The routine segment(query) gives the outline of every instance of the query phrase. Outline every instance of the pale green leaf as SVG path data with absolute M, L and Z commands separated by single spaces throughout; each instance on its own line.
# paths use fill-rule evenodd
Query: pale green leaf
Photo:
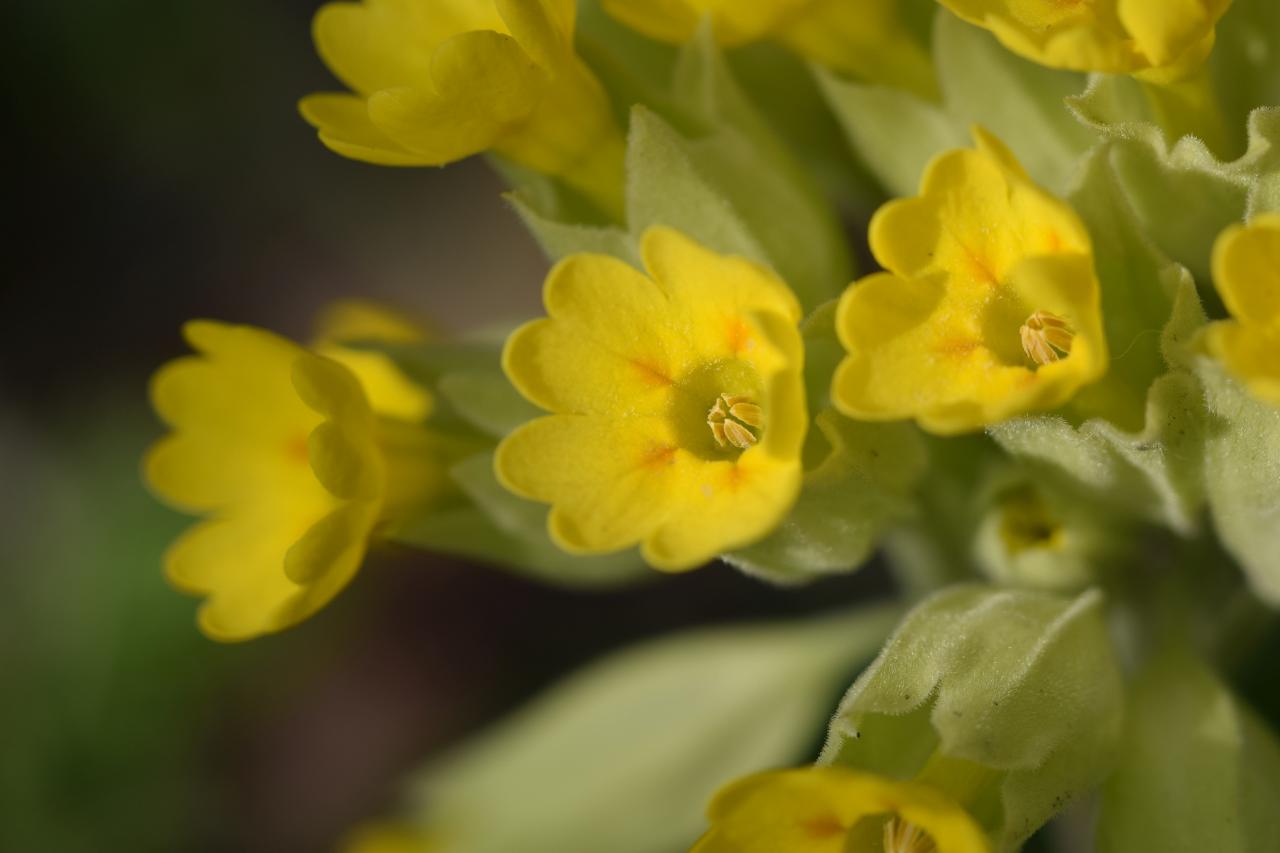
M 547 506 L 512 495 L 500 485 L 494 474 L 492 453 L 481 453 L 463 460 L 450 468 L 450 474 L 469 500 L 470 504 L 438 510 L 408 521 L 393 532 L 392 539 L 400 544 L 492 563 L 546 582 L 574 586 L 606 586 L 646 577 L 651 573 L 634 551 L 609 555 L 586 557 L 567 554 L 553 544 L 546 530 Z
M 1142 673 L 1132 689 L 1125 735 L 1121 742 L 1116 771 L 1104 787 L 1098 831 L 1099 853 L 1205 853 L 1270 853 L 1280 847 L 1280 741 L 1204 664 L 1184 654 L 1171 653 L 1158 659 Z
M 724 784 L 746 773 L 799 762 L 826 714 L 832 690 L 848 672 L 873 654 L 897 617 L 893 608 L 873 608 L 804 623 L 702 630 L 646 643 L 610 656 L 569 678 L 426 773 L 417 789 L 425 825 L 440 828 L 444 849 L 480 853 L 657 853 L 688 848 L 705 826 L 703 812 L 712 794 Z
M 503 438 L 520 425 L 542 414 L 540 410 L 524 399 L 499 369 L 470 369 L 447 372 L 439 377 L 436 390 L 465 421 L 493 438 Z
M 1273 606 L 1280 606 L 1280 409 L 1257 400 L 1217 363 L 1204 358 L 1197 366 L 1208 399 L 1209 415 L 1204 442 L 1204 473 L 1213 523 L 1224 545 L 1242 566 L 1254 592 Z

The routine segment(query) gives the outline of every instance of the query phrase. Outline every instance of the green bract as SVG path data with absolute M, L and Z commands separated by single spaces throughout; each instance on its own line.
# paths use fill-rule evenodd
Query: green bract
M 996 839 L 999 849 L 1014 850 L 1045 821 L 1103 777 L 1111 765 L 1123 720 L 1122 676 L 1107 632 L 1102 595 L 1093 590 L 1072 598 L 1033 592 L 1002 591 L 980 586 L 961 586 L 935 595 L 918 606 L 904 620 L 877 659 L 851 688 L 833 718 L 821 762 L 871 771 L 896 778 L 931 778 L 956 796 Z M 970 765 L 968 770 L 950 768 L 932 776 L 930 764 L 938 765 L 936 756 Z

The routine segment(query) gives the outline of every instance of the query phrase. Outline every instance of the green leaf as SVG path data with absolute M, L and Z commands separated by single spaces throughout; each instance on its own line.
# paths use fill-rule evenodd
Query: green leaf
M 1081 157 L 1096 141 L 1096 135 L 1073 120 L 1064 100 L 1083 91 L 1087 82 L 1082 74 L 1050 69 L 1024 59 L 1003 48 L 992 34 L 939 8 L 933 31 L 935 61 L 946 107 L 959 126 L 982 125 L 1007 144 L 1033 179 L 1056 193 L 1062 193 L 1073 178 Z
M 853 571 L 872 555 L 884 530 L 893 522 L 911 514 L 910 493 L 926 466 L 926 454 L 918 431 L 910 423 L 876 424 L 855 422 L 829 410 L 816 418 L 805 454 L 821 460 L 806 471 L 802 491 L 796 505 L 777 530 L 757 544 L 725 556 L 726 561 L 745 572 L 783 585 L 804 582 L 825 574 Z
M 637 244 L 632 235 L 619 226 L 585 224 L 575 221 L 572 217 L 540 203 L 536 195 L 527 184 L 504 196 L 547 256 L 555 261 L 576 253 L 597 253 L 611 255 L 639 267 L 640 263 Z
M 1216 362 L 1202 358 L 1196 366 L 1207 397 L 1209 414 L 1204 443 L 1204 475 L 1212 519 L 1223 544 L 1241 565 L 1254 592 L 1273 606 L 1280 606 L 1280 409 L 1257 400 Z
M 850 81 L 818 68 L 815 72 L 825 95 L 858 157 L 879 180 L 890 196 L 903 197 L 916 195 L 924 168 L 933 157 L 945 150 L 967 147 L 971 142 L 967 129 L 944 109 L 905 91 Z
M 634 551 L 591 557 L 571 555 L 556 547 L 546 531 L 547 506 L 513 495 L 500 485 L 494 474 L 492 452 L 485 452 L 465 459 L 450 468 L 450 474 L 469 500 L 471 505 L 436 510 L 420 518 L 411 519 L 392 533 L 393 541 L 405 545 L 492 563 L 545 582 L 578 587 L 610 586 L 646 577 L 652 574 Z
M 943 92 L 943 104 L 933 104 L 903 91 L 846 81 L 828 72 L 818 71 L 820 83 L 853 148 L 893 196 L 914 196 L 927 161 L 945 150 L 971 146 L 970 127 L 978 123 L 1006 142 L 1035 181 L 1058 193 L 1065 191 L 1079 160 L 1094 141 L 1095 134 L 1073 122 L 1063 101 L 1085 88 L 1082 75 L 1048 69 L 1022 59 L 1007 51 L 986 31 L 963 22 L 944 10 L 938 10 L 933 30 L 935 62 Z
M 897 616 L 891 608 L 869 608 L 840 616 L 804 623 L 703 630 L 646 643 L 607 657 L 574 675 L 425 774 L 418 788 L 425 824 L 438 827 L 448 848 L 480 853 L 598 853 L 647 853 L 688 848 L 704 826 L 703 810 L 714 791 L 743 774 L 799 761 L 826 713 L 831 692 L 843 675 L 873 654 Z
M 948 589 L 924 601 L 906 617 L 877 659 L 852 686 L 833 719 L 821 763 L 855 767 L 898 778 L 914 778 L 937 756 L 977 765 L 982 788 L 958 792 L 974 816 L 995 837 L 999 850 L 1012 850 L 1075 797 L 1089 790 L 1107 772 L 1121 729 L 1123 698 L 1121 675 L 1108 634 L 1101 595 L 1095 589 L 1073 599 L 1032 591 L 1002 591 L 968 584 Z
M 637 106 L 633 111 L 628 150 L 628 224 L 635 236 L 655 224 L 672 226 L 713 250 L 745 256 L 772 266 L 809 308 L 838 295 L 851 277 L 847 248 L 831 211 L 790 179 L 789 174 L 742 135 L 726 126 L 694 139 L 682 136 L 654 113 Z
M 543 414 L 541 410 L 524 399 L 499 369 L 470 369 L 447 372 L 440 376 L 436 390 L 464 420 L 494 438 L 503 438 L 518 426 Z
M 1159 658 L 1139 676 L 1131 693 L 1125 736 L 1121 741 L 1116 771 L 1103 789 L 1098 834 L 1099 853 L 1138 853 L 1145 850 L 1166 853 L 1267 853 L 1280 849 L 1280 741 L 1202 662 L 1175 652 Z

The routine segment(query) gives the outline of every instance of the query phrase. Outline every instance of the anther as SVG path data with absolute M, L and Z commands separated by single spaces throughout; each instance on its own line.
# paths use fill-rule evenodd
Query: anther
M 933 840 L 929 835 L 914 824 L 895 815 L 884 825 L 883 838 L 883 847 L 884 853 L 931 853 L 936 850 Z
M 1034 311 L 1019 329 L 1022 346 L 1027 356 L 1038 365 L 1046 365 L 1056 361 L 1070 354 L 1075 334 L 1065 320 L 1058 315 L 1045 311 Z
M 744 450 L 758 443 L 758 436 L 751 430 L 763 427 L 763 414 L 761 408 L 747 396 L 722 394 L 708 412 L 707 422 L 719 447 L 731 447 Z

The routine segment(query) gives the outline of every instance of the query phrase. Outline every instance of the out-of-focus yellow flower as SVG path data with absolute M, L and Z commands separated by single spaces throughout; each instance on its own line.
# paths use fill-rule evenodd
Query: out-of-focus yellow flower
M 1205 340 L 1209 351 L 1243 382 L 1257 398 L 1280 406 L 1280 214 L 1264 214 L 1253 219 L 1247 226 L 1235 225 L 1225 230 L 1216 242 L 1212 261 L 1215 285 L 1233 319 L 1213 323 L 1206 329 Z
M 648 276 L 609 256 L 583 254 L 564 259 L 548 276 L 543 297 L 549 316 L 521 327 L 507 342 L 502 362 L 509 377 L 525 397 L 553 414 L 522 426 L 499 446 L 495 465 L 500 480 L 515 493 L 552 505 L 548 525 L 554 542 L 572 553 L 602 553 L 641 544 L 644 557 L 654 567 L 674 571 L 692 568 L 721 553 L 759 539 L 781 521 L 796 499 L 802 477 L 800 451 L 808 424 L 801 375 L 803 352 L 797 326 L 801 310 L 792 292 L 768 270 L 744 259 L 717 255 L 669 228 L 652 228 L 644 236 L 641 249 Z
M 945 434 L 977 429 L 1021 413 L 1062 405 L 1082 386 L 1104 375 L 1108 355 L 1101 321 L 1100 296 L 1088 233 L 1072 209 L 1034 184 L 999 140 L 976 128 L 977 148 L 942 153 L 926 170 L 918 197 L 889 202 L 876 213 L 870 226 L 870 247 L 886 271 L 865 277 L 846 290 L 838 308 L 837 327 L 848 354 L 836 372 L 832 393 L 837 406 L 850 417 L 868 420 L 916 419 L 926 430 Z
M 925 50 L 904 26 L 899 14 L 899 0 L 724 0 L 604 0 L 605 9 L 617 20 L 652 38 L 676 44 L 689 40 L 704 17 L 709 18 L 717 41 L 730 47 L 772 38 L 801 56 L 845 74 L 930 95 L 937 91 L 931 62 Z
M 1232 0 L 939 0 L 942 4 L 963 19 L 989 30 L 1009 49 L 1042 65 L 1075 70 L 1111 73 L 1138 73 L 1165 82 L 1182 77 L 1198 68 L 1213 48 L 1216 23 L 1229 7 Z
M 377 420 L 355 375 L 341 364 L 260 329 L 196 320 L 183 329 L 188 342 L 201 354 L 173 360 L 158 371 L 151 385 L 153 405 L 173 431 L 150 449 L 144 464 L 148 484 L 161 496 L 185 511 L 208 516 L 183 534 L 165 554 L 165 571 L 175 586 L 208 597 L 199 612 L 199 626 L 211 638 L 228 641 L 247 639 L 294 625 L 325 605 L 352 577 L 362 561 L 371 535 L 409 508 L 429 503 L 448 487 L 433 437 L 417 426 Z
M 624 142 L 603 88 L 573 50 L 575 0 L 367 0 L 331 3 L 321 8 L 314 19 L 314 40 L 322 59 L 355 94 L 316 94 L 303 99 L 299 108 L 329 148 L 347 157 L 384 165 L 441 165 L 490 150 L 534 170 L 559 177 L 591 197 L 613 216 L 622 212 Z
M 358 827 L 345 838 L 340 846 L 341 853 L 438 853 L 440 847 L 423 831 L 417 827 L 406 824 L 387 821 L 385 822 L 372 822 Z
M 323 311 L 317 322 L 318 329 L 314 347 L 317 352 L 342 364 L 356 375 L 374 412 L 378 415 L 413 422 L 422 422 L 432 413 L 434 402 L 430 392 L 410 380 L 387 355 L 375 351 L 359 349 L 344 345 L 372 341 L 396 344 L 408 344 L 423 341 L 426 336 L 423 330 L 402 316 L 380 305 L 358 300 L 341 300 L 330 305 Z
M 990 845 L 982 831 L 967 812 L 935 787 L 915 782 L 901 782 L 843 768 L 817 767 L 760 773 L 737 781 L 718 792 L 709 808 L 710 831 L 692 848 L 692 853 L 884 853 L 989 853 Z

